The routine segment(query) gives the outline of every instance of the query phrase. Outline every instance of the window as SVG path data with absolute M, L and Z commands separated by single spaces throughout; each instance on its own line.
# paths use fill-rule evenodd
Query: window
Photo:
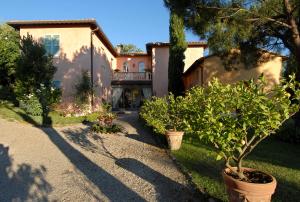
M 54 80 L 52 83 L 53 87 L 57 89 L 60 89 L 61 87 L 61 81 L 57 80 Z
M 128 72 L 129 71 L 129 67 L 128 62 L 124 62 L 123 65 L 123 70 L 124 72 Z
M 60 50 L 59 43 L 59 35 L 46 35 L 44 38 L 44 46 L 46 50 L 47 54 L 53 55 L 54 56 L 58 56 L 59 48 Z
M 139 62 L 138 67 L 139 65 L 139 72 L 145 72 L 145 63 L 143 62 Z

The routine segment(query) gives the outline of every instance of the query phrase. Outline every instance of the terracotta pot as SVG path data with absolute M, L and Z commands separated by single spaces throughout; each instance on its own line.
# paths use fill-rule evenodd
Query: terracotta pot
M 269 202 L 271 201 L 271 197 L 275 190 L 277 184 L 276 179 L 272 176 L 268 174 L 272 179 L 272 182 L 268 183 L 250 183 L 241 181 L 233 178 L 225 173 L 230 171 L 227 167 L 222 173 L 223 178 L 225 183 L 230 202 Z M 254 171 L 254 169 L 248 168 L 242 168 L 250 171 Z
M 167 131 L 165 135 L 166 135 L 169 147 L 172 150 L 176 150 L 180 149 L 183 135 L 184 135 L 184 132 L 180 131 Z

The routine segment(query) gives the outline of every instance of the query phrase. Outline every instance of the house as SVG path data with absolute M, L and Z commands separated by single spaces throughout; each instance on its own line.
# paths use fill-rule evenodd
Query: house
M 283 62 L 286 58 L 280 55 L 262 50 L 257 59 L 256 57 L 255 63 L 247 65 L 239 60 L 240 53 L 231 55 L 226 58 L 222 58 L 216 55 L 211 55 L 200 58 L 193 63 L 184 73 L 183 79 L 186 91 L 187 90 L 197 85 L 205 86 L 206 84 L 214 78 L 218 78 L 221 82 L 227 84 L 236 82 L 241 80 L 245 80 L 256 79 L 263 74 L 265 77 L 268 86 L 270 87 L 275 84 L 279 83 L 282 71 L 283 66 Z M 226 65 L 223 61 L 229 59 L 231 60 L 231 64 L 226 67 Z
M 63 102 L 72 103 L 75 92 L 75 86 L 84 70 L 91 72 L 92 79 L 92 84 L 95 90 L 95 94 L 93 100 L 94 104 L 105 102 L 112 103 L 113 108 L 120 108 L 133 109 L 138 108 L 143 100 L 153 95 L 158 96 L 164 96 L 168 94 L 168 71 L 169 43 L 161 43 L 159 42 L 146 44 L 147 53 L 139 53 L 121 54 L 112 44 L 101 28 L 94 19 L 85 19 L 83 20 L 58 20 L 24 21 L 9 21 L 7 24 L 13 27 L 20 32 L 21 37 L 25 36 L 29 34 L 36 40 L 44 44 L 47 52 L 53 55 L 54 64 L 57 68 L 57 72 L 54 76 L 54 85 L 62 89 L 62 96 Z M 204 51 L 206 44 L 202 42 L 189 42 L 185 55 L 185 69 L 188 69 L 198 58 L 203 57 Z

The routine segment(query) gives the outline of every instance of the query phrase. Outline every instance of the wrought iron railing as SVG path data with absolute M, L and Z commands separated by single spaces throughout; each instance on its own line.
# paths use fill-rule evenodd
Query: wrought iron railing
M 152 73 L 150 72 L 114 72 L 113 74 L 113 78 L 111 79 L 119 81 L 126 80 L 139 80 L 137 81 L 146 80 L 152 80 Z

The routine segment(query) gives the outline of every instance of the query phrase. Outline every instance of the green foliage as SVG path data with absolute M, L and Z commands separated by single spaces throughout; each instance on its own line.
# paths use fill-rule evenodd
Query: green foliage
M 280 128 L 278 132 L 278 138 L 283 141 L 286 142 L 297 144 L 300 144 L 300 127 L 298 126 L 297 125 L 295 120 L 291 118 L 284 122 L 282 126 Z
M 156 133 L 163 134 L 165 133 L 167 129 L 166 128 L 168 123 L 170 122 L 168 114 L 168 106 L 167 99 L 165 98 L 152 97 L 152 100 L 145 100 L 140 110 L 140 117 L 145 120 L 148 126 L 153 127 L 153 128 Z
M 28 114 L 22 109 L 18 107 L 17 107 L 12 103 L 8 101 L 0 101 L 0 117 L 8 120 L 12 120 L 20 122 L 26 122 L 34 124 L 40 127 L 43 123 L 43 117 L 41 116 L 33 116 Z M 69 117 L 65 117 L 58 112 L 52 110 L 49 114 L 50 117 L 54 126 L 61 126 L 73 124 L 77 124 L 86 121 L 92 122 L 96 121 L 99 114 L 99 112 L 95 112 L 84 116 L 73 117 L 75 116 Z
M 179 96 L 179 97 L 175 98 L 174 95 L 170 94 L 169 96 L 163 98 L 153 97 L 152 100 L 146 100 L 140 110 L 140 114 L 141 118 L 145 120 L 148 126 L 153 127 L 153 129 L 156 133 L 163 134 L 168 130 L 180 131 L 183 130 L 183 115 L 182 111 L 184 102 L 182 102 L 183 98 Z
M 143 52 L 141 49 L 132 44 L 121 44 L 120 47 L 121 45 L 121 49 L 120 53 L 123 54 L 130 53 Z
M 184 62 L 185 57 L 184 53 L 187 47 L 184 30 L 183 17 L 175 12 L 171 12 L 169 29 L 170 39 L 169 57 L 168 72 L 168 90 L 176 96 L 182 95 L 184 92 L 184 85 L 182 75 L 183 75 L 184 67 L 185 63 Z
M 258 169 L 272 175 L 276 178 L 278 185 L 276 191 L 272 197 L 272 202 L 286 202 L 299 201 L 300 187 L 300 160 L 299 162 L 300 149 L 299 145 L 294 145 L 280 141 L 278 141 L 273 138 L 268 138 L 260 144 L 258 146 L 249 156 L 244 162 L 245 167 Z M 202 143 L 196 144 L 197 139 L 192 139 L 194 140 L 188 143 L 185 138 L 181 148 L 182 149 L 171 152 L 175 156 L 177 161 L 191 174 L 193 182 L 195 182 L 199 189 L 205 191 L 207 198 L 199 201 L 208 201 L 212 197 L 217 199 L 214 201 L 228 201 L 228 197 L 222 176 L 220 174 L 224 168 L 224 164 L 220 161 L 216 161 L 215 157 L 217 154 L 213 148 Z
M 19 104 L 21 109 L 22 109 L 28 114 L 34 116 L 41 116 L 43 111 L 42 112 L 42 107 L 37 96 L 34 94 L 30 94 L 26 96 L 25 96 L 21 99 Z
M 42 85 L 49 90 L 51 88 L 53 76 L 56 71 L 56 67 L 53 66 L 52 57 L 47 55 L 43 45 L 37 42 L 30 35 L 26 35 L 28 36 L 22 38 L 20 45 L 21 55 L 17 69 L 16 73 L 17 79 L 17 83 L 16 94 L 21 96 L 25 94 L 29 94 L 34 92 L 42 86 Z
M 113 113 L 109 111 L 110 109 L 111 108 L 107 105 L 105 105 L 106 107 L 107 108 L 103 107 L 103 111 L 101 112 L 100 113 L 97 118 L 98 122 L 94 124 L 93 125 L 91 130 L 95 132 L 108 133 L 113 133 L 122 132 L 122 128 L 118 125 L 114 124 L 113 121 L 117 117 L 116 114 Z
M 3 25 L 0 25 L 0 85 L 7 86 L 13 84 L 15 78 L 15 74 L 17 63 L 18 60 L 20 56 L 19 49 L 19 33 L 9 26 L 5 24 L 1 24 Z
M 109 125 L 110 126 L 101 125 L 97 123 L 95 124 L 93 124 L 92 127 L 92 131 L 99 133 L 115 133 L 122 132 L 122 128 L 119 126 L 115 124 Z
M 285 81 L 282 85 L 278 85 L 268 91 L 263 76 L 257 82 L 251 80 L 247 82 L 242 81 L 235 84 L 221 84 L 218 80 L 214 80 L 205 88 L 197 87 L 188 92 L 185 98 L 185 109 L 186 128 L 187 132 L 193 133 L 202 139 L 214 145 L 218 152 L 217 160 L 226 159 L 226 166 L 232 170 L 240 179 L 246 179 L 241 170 L 243 158 L 246 156 L 264 139 L 275 132 L 281 125 L 286 120 L 293 114 L 297 112 L 299 108 L 300 93 L 299 84 L 295 82 L 294 77 L 289 81 Z M 237 169 L 232 167 L 230 163 L 234 163 Z M 294 92 L 293 97 L 287 90 Z
M 56 67 L 53 66 L 52 57 L 47 54 L 45 49 L 43 45 L 34 40 L 29 34 L 21 39 L 20 47 L 20 51 L 21 55 L 19 61 L 16 71 L 16 82 L 14 88 L 15 93 L 19 100 L 21 100 L 26 96 L 32 94 L 36 95 L 42 107 L 42 112 L 43 120 L 45 124 L 51 124 L 51 120 L 49 119 L 48 115 L 50 111 L 50 106 L 56 102 L 60 99 L 60 91 L 52 89 L 52 83 L 53 77 L 56 71 Z
M 283 1 L 279 0 L 254 1 L 244 0 L 233 1 L 231 0 L 180 0 L 164 0 L 166 6 L 171 10 L 183 15 L 186 27 L 192 31 L 203 39 L 208 41 L 209 49 L 212 53 L 223 55 L 234 49 L 238 49 L 242 51 L 242 56 L 247 57 L 260 49 L 264 49 L 279 53 L 286 53 L 287 48 L 296 59 L 299 68 L 292 69 L 298 71 L 300 66 L 299 15 L 299 11 L 300 1 L 296 0 Z M 300 79 L 300 70 L 299 73 L 297 79 Z M 253 61 L 258 58 L 253 57 Z
M 81 105 L 88 104 L 89 102 L 89 100 L 93 92 L 91 81 L 91 77 L 88 71 L 84 71 L 83 69 L 82 74 L 80 80 L 75 86 L 76 92 L 75 99 L 77 103 L 77 104 Z

